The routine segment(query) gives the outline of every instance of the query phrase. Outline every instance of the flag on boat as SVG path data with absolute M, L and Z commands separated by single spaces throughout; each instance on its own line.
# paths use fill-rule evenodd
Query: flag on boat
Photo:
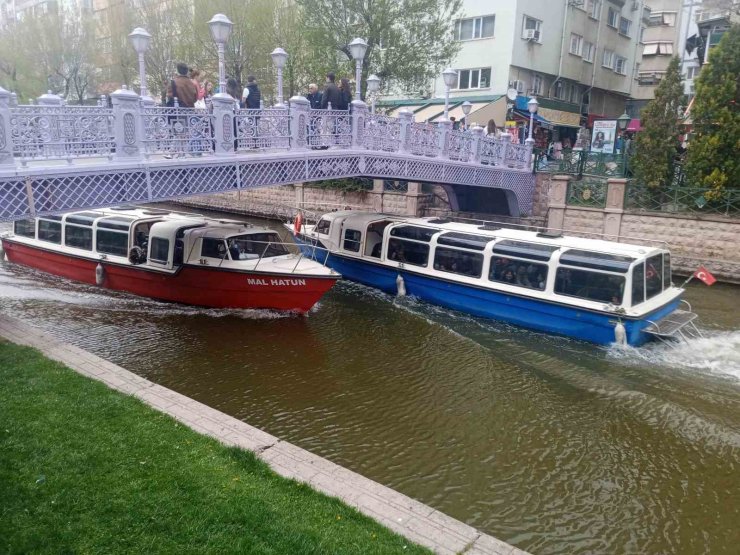
M 700 266 L 694 274 L 694 277 L 698 278 L 707 285 L 710 286 L 714 284 L 717 280 L 704 266 Z

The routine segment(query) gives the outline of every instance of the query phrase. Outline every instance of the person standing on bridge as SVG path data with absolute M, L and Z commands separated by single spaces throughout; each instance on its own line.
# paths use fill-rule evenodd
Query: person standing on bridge
M 311 109 L 321 109 L 322 95 L 318 90 L 318 88 L 316 84 L 313 83 L 309 85 L 309 92 L 306 96 L 306 99 L 309 101 Z
M 177 74 L 170 81 L 167 91 L 167 106 L 171 107 L 175 107 L 174 99 L 177 98 L 179 107 L 189 108 L 193 108 L 197 99 L 198 91 L 195 85 L 188 75 L 188 66 L 183 63 L 177 63 Z
M 332 71 L 326 74 L 326 83 L 321 100 L 321 109 L 327 109 L 331 103 L 331 109 L 337 109 L 341 102 L 341 94 L 339 89 L 335 83 L 335 75 Z
M 242 100 L 244 103 L 244 107 L 248 109 L 260 109 L 261 93 L 256 81 L 256 77 L 250 74 L 247 78 L 247 86 L 244 90 L 242 96 Z

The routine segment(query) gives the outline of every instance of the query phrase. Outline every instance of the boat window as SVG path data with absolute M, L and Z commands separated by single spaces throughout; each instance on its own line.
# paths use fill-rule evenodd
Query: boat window
M 315 230 L 316 232 L 320 234 L 327 235 L 329 232 L 330 227 L 331 223 L 330 220 L 325 219 L 321 219 L 317 224 Z
M 68 224 L 74 224 L 87 226 L 91 226 L 94 220 L 101 217 L 104 214 L 93 212 L 81 212 L 68 215 L 65 221 Z
M 61 222 L 55 221 L 51 221 L 40 219 L 38 222 L 38 239 L 52 243 L 61 244 Z
M 222 238 L 210 238 L 206 237 L 202 239 L 201 256 L 204 257 L 216 258 L 221 259 L 226 258 L 227 248 L 226 241 Z
M 388 240 L 388 259 L 399 262 L 420 266 L 426 266 L 428 261 L 429 253 L 429 245 L 393 238 Z
M 371 223 L 367 227 L 365 242 L 365 250 L 364 254 L 367 256 L 371 256 L 376 258 L 380 258 L 382 249 L 382 241 L 385 228 L 392 223 L 386 220 L 387 221 L 380 221 Z
M 503 240 L 496 243 L 492 249 L 493 253 L 527 259 L 530 260 L 549 261 L 554 251 L 558 250 L 559 247 L 550 245 L 511 240 Z
M 641 262 L 634 266 L 632 272 L 632 306 L 634 306 L 645 301 L 645 279 L 644 262 Z
M 360 231 L 355 230 L 347 229 L 344 234 L 343 249 L 347 251 L 356 252 L 360 252 L 360 247 L 361 239 L 362 235 Z
M 663 286 L 664 290 L 670 287 L 672 283 L 671 263 L 670 254 L 666 252 L 663 255 Z
M 131 224 L 134 220 L 117 216 L 113 216 L 98 221 L 97 228 L 101 228 L 119 230 L 128 232 Z
M 483 258 L 483 254 L 469 252 L 450 248 L 441 247 L 437 247 L 435 251 L 434 264 L 434 268 L 441 271 L 459 274 L 472 277 L 479 278 L 482 272 Z
M 25 237 L 34 238 L 35 236 L 35 220 L 31 219 L 27 219 L 23 220 L 18 220 L 14 222 L 14 234 Z
M 658 254 L 647 258 L 645 265 L 645 296 L 646 300 L 651 298 L 661 293 L 663 289 L 663 267 L 662 254 Z
M 127 256 L 128 252 L 128 233 L 121 232 L 103 229 L 98 229 L 96 232 L 96 252 L 120 256 Z
M 469 249 L 483 251 L 488 243 L 492 241 L 493 237 L 482 236 L 478 235 L 473 235 L 461 233 L 447 232 L 438 237 L 437 243 L 440 244 L 459 247 Z
M 493 255 L 491 262 L 489 276 L 489 280 L 491 281 L 515 285 L 538 290 L 544 290 L 547 282 L 548 268 L 547 264 L 534 263 L 529 261 L 512 259 Z
M 161 263 L 165 263 L 168 261 L 169 253 L 169 240 L 161 237 L 153 237 L 151 240 L 151 247 L 150 260 L 156 261 Z
M 419 241 L 429 242 L 436 231 L 438 230 L 414 226 L 402 226 L 398 227 L 395 227 L 391 230 L 390 235 L 396 237 L 416 240 Z
M 261 257 L 265 258 L 285 255 L 290 253 L 277 233 L 253 233 L 229 238 L 228 243 L 229 250 L 232 259 L 237 260 L 259 259 Z
M 573 249 L 564 252 L 560 257 L 560 263 L 568 265 L 614 272 L 627 273 L 632 262 L 636 259 L 628 256 L 615 255 L 603 253 Z
M 89 227 L 85 227 L 74 225 L 65 225 L 65 234 L 64 245 L 87 250 L 92 250 L 92 229 Z
M 625 277 L 617 275 L 563 267 L 557 269 L 555 285 L 555 293 L 584 299 L 621 305 L 625 282 Z

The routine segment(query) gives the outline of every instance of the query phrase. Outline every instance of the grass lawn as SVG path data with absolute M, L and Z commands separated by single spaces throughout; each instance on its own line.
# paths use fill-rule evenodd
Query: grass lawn
M 278 476 L 249 452 L 227 447 L 198 434 L 141 403 L 46 358 L 36 350 L 0 341 L 0 553 L 262 553 L 287 554 L 430 553 L 388 530 L 339 501 L 316 492 L 309 487 Z

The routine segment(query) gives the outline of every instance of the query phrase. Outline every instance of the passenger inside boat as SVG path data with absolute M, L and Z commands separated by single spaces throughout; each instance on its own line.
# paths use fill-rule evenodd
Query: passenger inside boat
M 288 250 L 282 242 L 277 233 L 253 233 L 229 238 L 229 252 L 233 260 L 246 260 L 279 256 L 290 254 Z

